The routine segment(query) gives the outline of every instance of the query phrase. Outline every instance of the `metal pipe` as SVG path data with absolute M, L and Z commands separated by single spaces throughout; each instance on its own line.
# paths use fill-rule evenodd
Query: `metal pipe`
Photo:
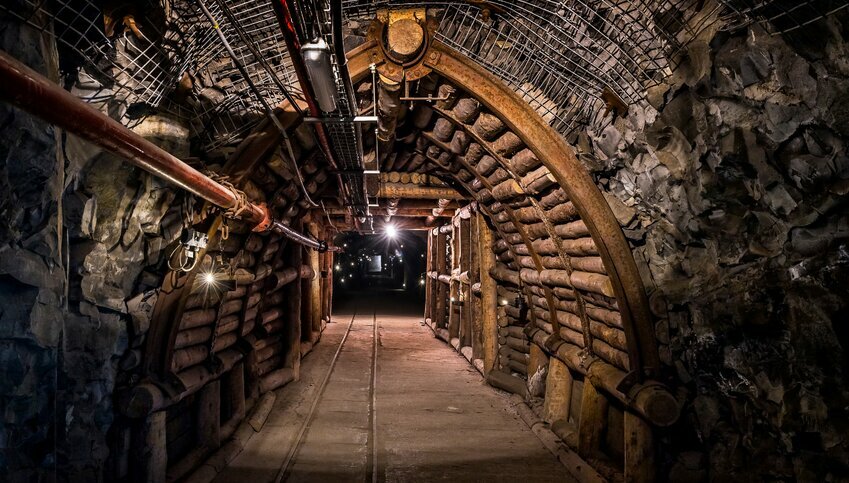
M 125 160 L 129 163 L 176 185 L 222 209 L 227 210 L 234 208 L 241 202 L 241 194 L 215 181 L 71 94 L 5 52 L 0 51 L 0 99 L 84 139 Z M 304 236 L 278 221 L 271 220 L 269 210 L 263 205 L 248 202 L 240 217 L 255 225 L 254 231 L 273 230 L 295 241 L 317 249 L 330 249 L 326 244 Z
M 273 220 L 272 223 L 271 230 L 286 237 L 291 240 L 308 247 L 321 251 L 341 252 L 342 251 L 340 247 L 336 247 L 328 246 L 326 242 L 324 241 L 314 239 L 297 231 L 277 220 Z

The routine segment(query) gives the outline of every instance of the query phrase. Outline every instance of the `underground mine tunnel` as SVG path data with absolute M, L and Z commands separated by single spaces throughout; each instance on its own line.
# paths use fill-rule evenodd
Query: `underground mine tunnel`
M 676 482 L 849 481 L 849 202 L 849 11 L 846 0 L 304 1 L 300 0 L 2 0 L 0 18 L 0 480 L 9 482 L 544 481 Z

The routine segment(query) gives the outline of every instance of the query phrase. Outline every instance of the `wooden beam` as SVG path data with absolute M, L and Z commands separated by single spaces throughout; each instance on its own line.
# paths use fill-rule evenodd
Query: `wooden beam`
M 645 483 L 655 481 L 655 469 L 656 469 L 654 440 L 651 426 L 640 416 L 630 411 L 625 410 L 624 415 L 624 435 L 625 449 L 624 480 L 630 482 Z
M 284 361 L 284 367 L 292 369 L 292 375 L 295 380 L 299 379 L 300 358 L 301 322 L 300 318 L 301 310 L 301 288 L 302 280 L 300 276 L 283 288 L 286 292 L 286 301 L 284 305 L 286 323 L 284 339 L 286 343 L 287 352 Z M 288 253 L 285 257 L 285 266 L 301 268 L 302 262 L 302 246 L 290 243 L 287 248 Z M 302 222 L 296 221 L 292 225 L 297 231 L 302 231 Z
M 555 357 L 549 359 L 549 371 L 546 380 L 546 387 L 543 411 L 543 418 L 546 422 L 551 423 L 558 420 L 568 420 L 569 413 L 572 396 L 573 377 L 568 367 L 561 361 Z
M 497 306 L 497 284 L 490 274 L 490 270 L 494 269 L 496 265 L 496 257 L 492 249 L 494 242 L 494 234 L 487 224 L 483 214 L 478 212 L 478 225 L 477 248 L 480 258 L 481 304 L 482 318 L 482 348 L 485 372 L 487 375 L 493 369 L 497 355 L 497 346 L 498 330 L 496 310 Z
M 597 456 L 600 450 L 602 440 L 607 424 L 607 413 L 609 404 L 605 396 L 597 390 L 590 380 L 584 380 L 578 434 L 578 453 L 586 459 L 591 459 Z
M 419 199 L 449 199 L 454 200 L 465 199 L 466 196 L 449 187 L 422 186 L 409 184 L 395 183 L 386 183 L 381 185 L 378 193 L 378 197 L 385 198 L 397 198 L 402 199 L 406 198 Z

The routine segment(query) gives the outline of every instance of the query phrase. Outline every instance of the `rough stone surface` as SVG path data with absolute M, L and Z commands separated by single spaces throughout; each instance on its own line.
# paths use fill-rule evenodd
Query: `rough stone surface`
M 119 372 L 118 362 L 130 344 L 130 336 L 142 335 L 147 328 L 136 306 L 136 323 L 127 313 L 126 301 L 141 290 L 137 282 L 145 267 L 157 272 L 162 259 L 162 248 L 177 236 L 160 223 L 175 200 L 174 192 L 156 180 L 81 141 L 5 104 L 0 106 L 0 212 L 6 221 L 0 229 L 0 360 L 4 368 L 0 382 L 0 404 L 4 409 L 4 419 L 0 429 L 0 479 L 15 481 L 49 481 L 58 473 L 66 481 L 95 481 L 103 478 L 110 452 L 110 429 L 114 420 L 113 393 Z M 57 81 L 57 55 L 52 41 L 30 29 L 0 18 L 0 47 Z M 176 152 L 188 153 L 187 131 L 169 120 L 155 117 L 136 126 L 142 134 Z
M 668 331 L 673 364 L 669 371 L 687 388 L 689 401 L 675 437 L 665 439 L 670 477 L 676 480 L 768 480 L 833 481 L 849 477 L 847 431 L 849 336 L 846 327 L 849 260 L 845 190 L 849 176 L 844 102 L 848 71 L 837 52 L 846 53 L 846 27 L 836 18 L 817 23 L 807 37 L 822 36 L 821 44 L 810 45 L 766 33 L 757 26 L 734 35 L 718 34 L 698 60 L 703 67 L 689 73 L 685 82 L 672 75 L 664 98 L 654 104 L 632 105 L 627 115 L 587 129 L 591 155 L 584 154 L 585 165 L 595 174 L 633 246 L 649 291 L 667 302 L 668 314 L 659 326 Z M 628 221 L 633 210 L 639 223 Z

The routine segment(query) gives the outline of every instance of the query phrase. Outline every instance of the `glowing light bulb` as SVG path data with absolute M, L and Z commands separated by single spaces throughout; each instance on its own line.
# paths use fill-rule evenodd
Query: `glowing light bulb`
M 425 280 L 424 279 L 420 279 L 419 281 L 419 285 L 423 285 L 425 284 Z
M 397 235 L 397 230 L 395 226 L 393 225 L 386 225 L 385 229 L 385 233 L 388 238 L 392 239 L 396 237 Z
M 216 282 L 216 278 L 214 274 L 210 272 L 206 272 L 208 273 L 203 274 L 203 282 L 207 284 L 213 284 Z
M 341 269 L 341 266 L 338 264 L 335 265 L 335 270 L 338 271 L 342 270 Z

